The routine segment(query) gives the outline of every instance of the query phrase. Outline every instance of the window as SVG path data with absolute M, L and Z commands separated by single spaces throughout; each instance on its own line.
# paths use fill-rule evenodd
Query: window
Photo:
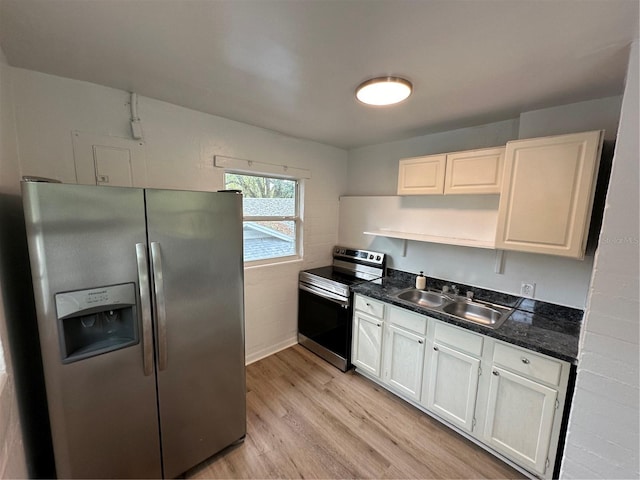
M 241 190 L 243 194 L 243 222 L 244 256 L 245 262 L 293 256 L 298 255 L 298 247 L 300 235 L 300 223 L 298 203 L 299 193 L 297 180 L 263 176 L 232 173 L 225 173 L 225 188 Z

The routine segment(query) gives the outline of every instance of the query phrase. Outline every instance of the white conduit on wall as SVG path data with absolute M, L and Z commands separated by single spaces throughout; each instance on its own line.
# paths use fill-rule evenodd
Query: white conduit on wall
M 137 94 L 133 92 L 130 95 L 131 122 L 132 137 L 137 140 L 143 139 L 143 134 L 142 129 L 141 122 L 137 112 Z
M 307 179 L 311 178 L 311 171 L 307 169 L 296 168 L 285 165 L 274 164 L 230 157 L 214 155 L 214 166 L 224 168 L 231 169 L 237 172 L 242 172 L 266 174 L 274 174 L 279 176 L 302 179 Z

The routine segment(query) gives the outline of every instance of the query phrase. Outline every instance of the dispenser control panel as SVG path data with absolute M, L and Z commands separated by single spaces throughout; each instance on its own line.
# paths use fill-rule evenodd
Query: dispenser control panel
M 55 294 L 61 361 L 65 364 L 87 359 L 99 355 L 120 350 L 138 343 L 135 284 L 128 283 Z
M 117 308 L 128 305 L 135 305 L 135 288 L 133 283 L 116 285 L 55 294 L 57 314 L 57 318 L 61 319 L 80 314 L 90 309 L 97 308 L 101 310 L 105 307 L 110 307 Z

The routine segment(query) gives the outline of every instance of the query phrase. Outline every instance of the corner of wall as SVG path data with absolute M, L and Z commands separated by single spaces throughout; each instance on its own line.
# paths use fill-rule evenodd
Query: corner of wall
M 0 376 L 5 377 L 0 380 L 0 478 L 28 478 L 28 472 L 23 443 L 13 368 L 9 354 L 8 315 L 7 298 L 3 294 L 0 298 L 0 353 L 3 357 L 0 361 Z M 10 86 L 10 68 L 7 63 L 4 54 L 0 48 L 0 194 L 9 193 L 11 198 L 15 198 L 19 189 L 19 171 L 13 102 Z M 3 274 L 3 262 L 0 261 L 0 284 L 3 292 L 7 275 Z M 4 209 L 6 195 L 1 195 L 2 209 Z M 3 228 L 9 228 L 3 220 Z
M 575 391 L 568 426 L 560 478 L 639 478 L 640 468 L 638 426 L 640 393 L 639 376 L 640 254 L 638 249 L 640 228 L 639 165 L 640 147 L 638 143 L 639 117 L 639 45 L 637 39 L 632 46 L 620 118 L 620 122 L 600 239 L 594 267 L 580 345 Z

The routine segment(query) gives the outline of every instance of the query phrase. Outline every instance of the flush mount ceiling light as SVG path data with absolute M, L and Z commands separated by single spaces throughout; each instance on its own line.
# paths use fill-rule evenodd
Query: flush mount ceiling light
M 398 103 L 409 97 L 412 92 L 412 83 L 403 78 L 387 76 L 385 77 L 379 77 L 368 80 L 359 85 L 356 90 L 356 98 L 361 102 L 369 105 L 380 106 L 390 105 Z

